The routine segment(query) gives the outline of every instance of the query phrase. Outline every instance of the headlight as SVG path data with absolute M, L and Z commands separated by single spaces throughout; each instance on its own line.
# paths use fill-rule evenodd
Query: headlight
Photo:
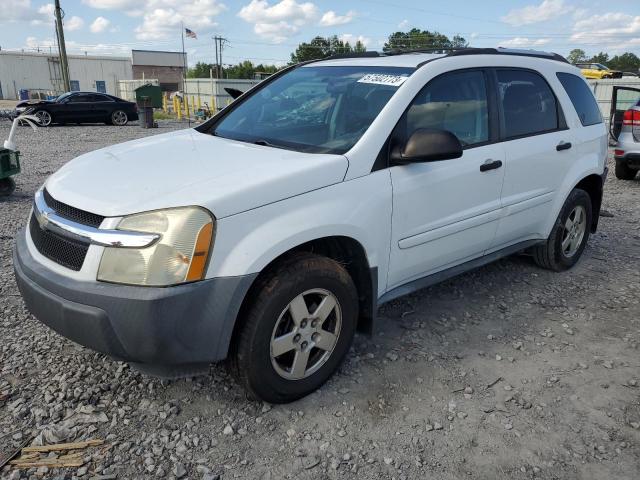
M 97 276 L 98 280 L 117 283 L 151 286 L 167 286 L 204 279 L 205 272 L 213 242 L 215 219 L 205 210 L 198 207 L 184 207 L 136 214 L 124 217 L 116 229 L 159 234 L 161 238 L 151 246 L 142 249 L 106 247 L 102 256 Z

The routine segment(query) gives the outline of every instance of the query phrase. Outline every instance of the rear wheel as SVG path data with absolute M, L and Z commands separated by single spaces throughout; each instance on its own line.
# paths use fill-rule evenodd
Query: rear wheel
M 0 179 L 0 197 L 3 196 L 7 196 L 11 194 L 12 194 L 16 187 L 15 182 L 11 177 L 7 177 L 7 178 Z
M 358 299 L 356 289 L 350 276 L 338 262 L 324 257 L 305 253 L 298 254 L 276 267 L 261 280 L 254 300 L 239 321 L 243 322 L 234 345 L 234 351 L 231 360 L 235 375 L 251 396 L 273 403 L 284 403 L 296 400 L 312 392 L 324 384 L 340 364 L 348 351 L 354 335 L 358 314 Z
M 123 126 L 127 124 L 128 122 L 128 118 L 127 113 L 121 110 L 117 110 L 112 113 L 111 118 L 111 123 L 114 125 L 119 126 Z
M 36 110 L 33 115 L 37 118 L 37 124 L 40 126 L 46 127 L 50 125 L 52 122 L 52 117 L 50 113 L 48 111 L 44 110 Z
M 615 175 L 617 179 L 624 180 L 633 180 L 635 177 L 638 171 L 629 167 L 625 162 L 617 160 L 615 167 Z
M 590 197 L 584 190 L 574 189 L 567 199 L 546 242 L 533 248 L 533 257 L 536 263 L 541 267 L 555 271 L 567 270 L 576 264 L 583 252 L 588 240 L 592 221 L 592 206 Z

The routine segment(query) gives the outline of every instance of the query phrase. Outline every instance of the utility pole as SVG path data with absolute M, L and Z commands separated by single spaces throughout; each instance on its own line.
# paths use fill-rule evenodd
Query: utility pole
M 223 73 L 222 64 L 222 56 L 223 46 L 229 41 L 225 38 L 217 36 L 213 37 L 215 47 L 216 63 L 216 78 L 221 78 Z
M 62 76 L 64 92 L 67 92 L 71 90 L 70 85 L 69 70 L 65 44 L 62 19 L 64 14 L 60 6 L 60 0 L 55 0 L 56 33 L 57 35 Z

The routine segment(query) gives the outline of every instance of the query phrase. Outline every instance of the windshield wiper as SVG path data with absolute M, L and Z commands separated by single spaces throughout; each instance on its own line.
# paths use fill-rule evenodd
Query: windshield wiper
M 262 139 L 258 139 L 258 140 L 253 141 L 254 144 L 262 146 L 266 146 L 276 148 L 283 148 L 285 147 L 273 144 L 266 140 Z

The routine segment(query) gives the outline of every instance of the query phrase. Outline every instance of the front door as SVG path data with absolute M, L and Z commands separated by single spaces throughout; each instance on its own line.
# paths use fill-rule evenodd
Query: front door
M 428 275 L 482 255 L 489 246 L 495 235 L 499 213 L 505 156 L 501 144 L 495 142 L 497 136 L 493 97 L 489 87 L 491 81 L 484 70 L 465 70 L 444 74 L 430 81 L 416 97 L 396 128 L 406 137 L 419 128 L 448 130 L 456 135 L 463 145 L 464 151 L 462 158 L 432 162 L 393 166 L 391 172 L 393 191 L 393 210 L 390 270 L 387 287 L 391 289 L 409 281 Z
M 99 93 L 106 93 L 106 82 L 101 80 L 97 80 L 96 83 L 96 91 Z

